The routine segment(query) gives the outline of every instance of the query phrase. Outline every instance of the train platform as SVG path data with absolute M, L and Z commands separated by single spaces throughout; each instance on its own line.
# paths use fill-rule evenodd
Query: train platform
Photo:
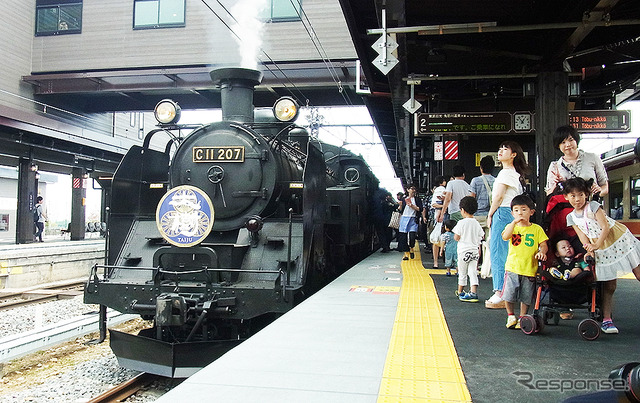
M 80 278 L 88 279 L 91 267 L 96 264 L 104 264 L 105 248 L 105 238 L 98 238 L 79 241 L 71 241 L 58 238 L 52 239 L 47 239 L 43 242 L 37 242 L 26 244 L 0 243 L 0 291 L 7 292 L 17 289 L 25 289 L 39 287 L 44 284 L 62 282 Z
M 587 316 L 586 311 L 576 311 L 574 319 L 561 321 L 556 327 L 550 324 L 540 333 L 532 336 L 505 327 L 506 315 L 504 309 L 486 309 L 483 303 L 460 302 L 455 295 L 457 277 L 446 277 L 444 269 L 431 269 L 431 256 L 422 251 L 413 260 L 403 261 L 401 253 L 375 253 L 270 325 L 160 398 L 158 402 L 224 401 L 229 402 L 275 402 L 290 401 L 325 402 L 558 402 L 573 396 L 607 390 L 609 372 L 618 365 L 640 360 L 637 341 L 640 336 L 640 322 L 636 306 L 640 296 L 640 284 L 634 279 L 620 279 L 614 299 L 614 316 L 620 335 L 602 334 L 596 341 L 584 341 L 577 332 L 578 323 Z M 481 301 L 491 296 L 491 279 L 482 279 L 478 290 Z

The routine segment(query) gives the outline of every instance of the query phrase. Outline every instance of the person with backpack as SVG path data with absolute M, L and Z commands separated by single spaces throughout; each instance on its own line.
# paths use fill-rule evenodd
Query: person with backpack
M 36 228 L 35 238 L 34 239 L 35 241 L 44 242 L 42 236 L 44 231 L 45 223 L 48 219 L 44 212 L 43 201 L 43 196 L 38 196 L 36 200 L 37 202 L 36 206 L 34 209 L 34 221 Z
M 489 156 L 485 156 L 480 161 L 480 167 L 481 175 L 476 177 L 472 178 L 470 185 L 471 189 L 471 196 L 477 199 L 478 205 L 478 209 L 474 216 L 475 219 L 479 222 L 485 233 L 485 240 L 489 238 L 489 233 L 490 229 L 487 225 L 487 218 L 491 205 L 493 184 L 496 178 L 492 175 L 495 164 L 493 157 Z

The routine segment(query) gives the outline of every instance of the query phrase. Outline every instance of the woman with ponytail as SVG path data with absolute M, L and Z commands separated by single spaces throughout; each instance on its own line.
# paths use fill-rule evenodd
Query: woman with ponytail
M 505 267 L 509 242 L 502 239 L 502 233 L 504 229 L 513 219 L 511 212 L 511 202 L 514 197 L 523 193 L 525 176 L 530 174 L 531 170 L 527 163 L 521 146 L 513 141 L 503 141 L 499 148 L 498 160 L 503 166 L 495 181 L 492 191 L 492 201 L 487 220 L 487 224 L 490 229 L 490 256 L 494 295 L 484 303 L 487 308 L 504 308 L 504 302 L 501 297 L 504 281 Z

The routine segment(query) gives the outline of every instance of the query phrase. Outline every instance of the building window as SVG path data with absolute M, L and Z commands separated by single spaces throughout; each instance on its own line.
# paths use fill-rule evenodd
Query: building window
M 623 202 L 624 188 L 622 181 L 612 181 L 609 185 L 609 216 L 614 219 L 622 219 L 624 212 Z
M 155 28 L 174 27 L 181 27 L 185 26 L 185 0 L 134 0 L 134 28 L 139 29 Z
M 302 0 L 268 0 L 266 8 L 261 15 L 261 19 L 273 22 L 288 21 L 299 21 L 301 18 L 301 6 Z
M 80 33 L 82 25 L 82 0 L 37 0 L 36 5 L 36 36 L 40 36 L 66 34 Z

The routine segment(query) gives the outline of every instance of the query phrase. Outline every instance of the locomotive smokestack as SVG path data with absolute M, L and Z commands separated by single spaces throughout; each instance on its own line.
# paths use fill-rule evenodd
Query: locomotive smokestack
M 221 87 L 221 97 L 222 119 L 226 121 L 234 121 L 246 123 L 253 122 L 254 118 L 253 105 L 253 97 L 254 87 L 260 83 L 263 77 L 260 71 L 242 68 L 224 68 L 211 71 L 210 75 L 215 85 Z

